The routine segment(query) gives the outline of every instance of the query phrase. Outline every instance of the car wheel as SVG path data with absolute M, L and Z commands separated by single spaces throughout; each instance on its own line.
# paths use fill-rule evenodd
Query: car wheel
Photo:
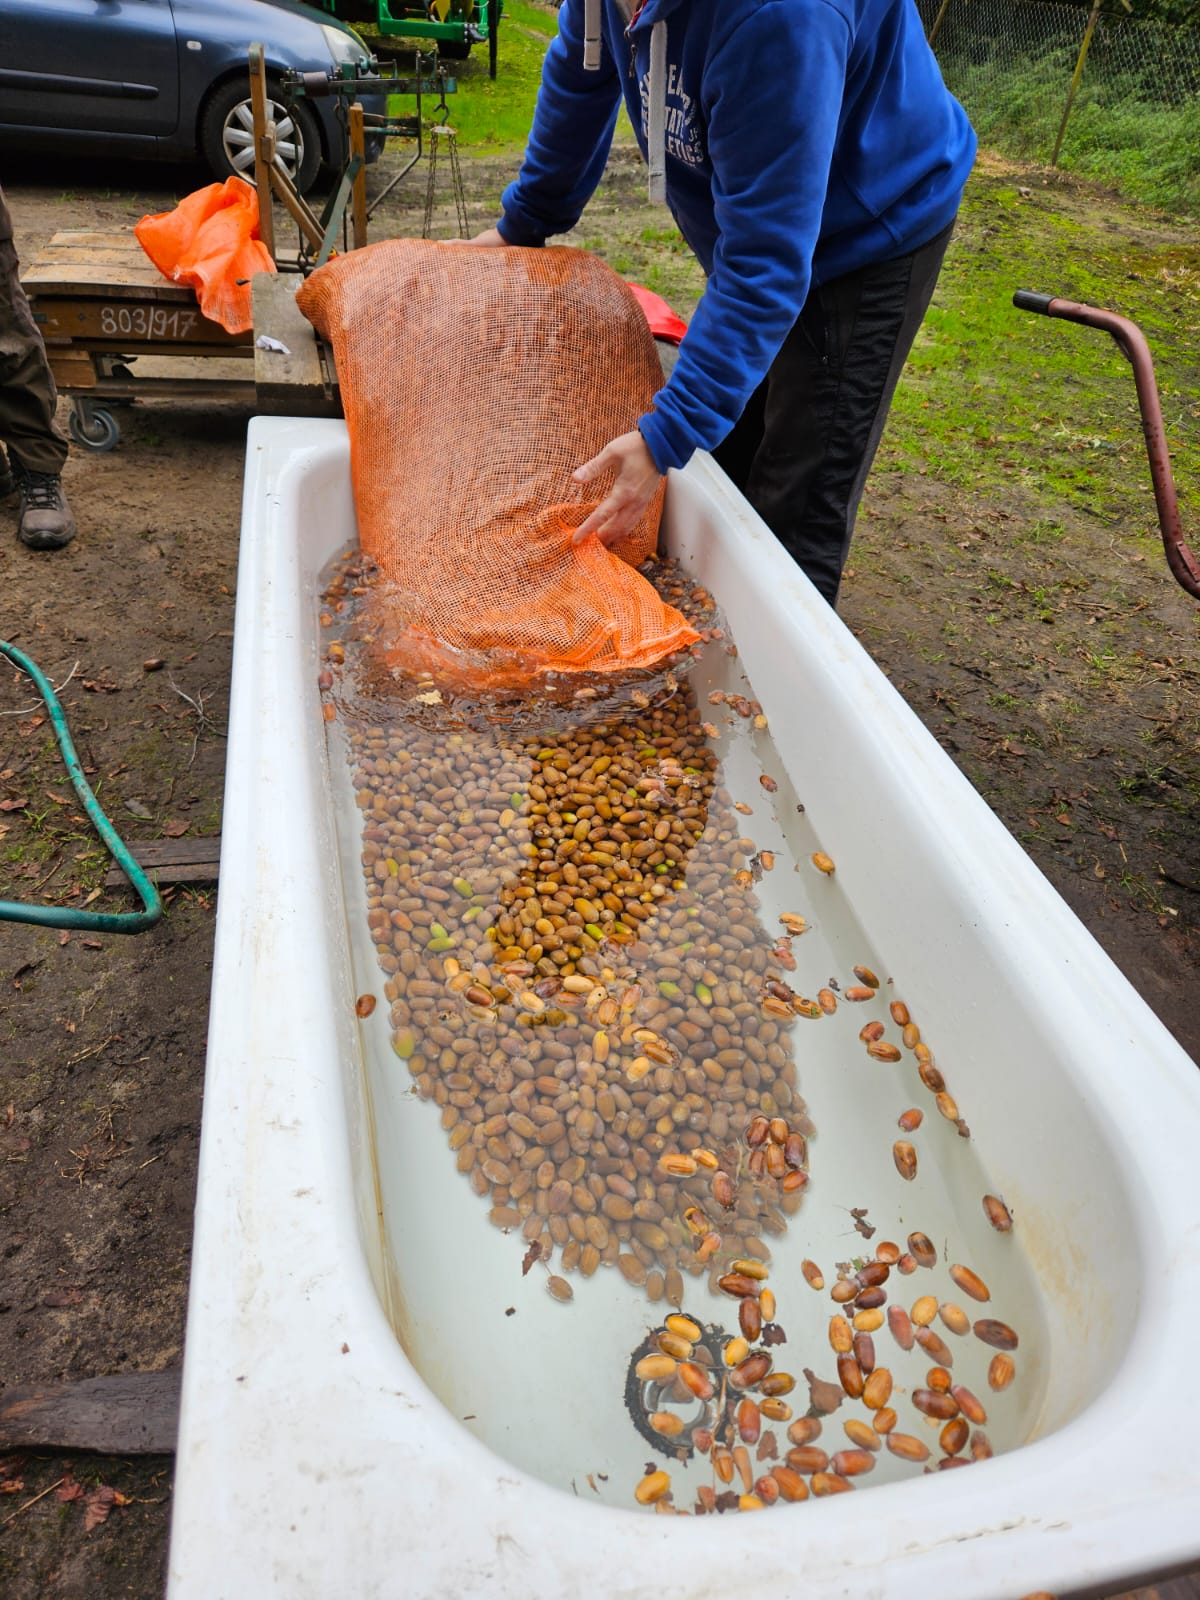
M 219 181 L 235 174 L 253 182 L 255 161 L 252 106 L 247 86 L 237 79 L 220 87 L 212 96 L 204 109 L 200 129 L 201 154 Z M 282 164 L 300 193 L 306 193 L 312 186 L 320 166 L 322 153 L 319 127 L 313 110 L 302 102 L 289 108 L 270 95 L 268 103 L 276 125 L 276 149 Z

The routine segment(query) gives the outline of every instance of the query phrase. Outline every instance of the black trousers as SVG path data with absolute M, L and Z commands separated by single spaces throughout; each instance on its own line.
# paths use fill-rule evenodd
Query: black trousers
M 820 592 L 834 605 L 867 475 L 877 449 L 900 373 L 931 299 L 954 224 L 911 254 L 853 272 L 813 289 L 775 361 L 729 436 L 712 454 Z

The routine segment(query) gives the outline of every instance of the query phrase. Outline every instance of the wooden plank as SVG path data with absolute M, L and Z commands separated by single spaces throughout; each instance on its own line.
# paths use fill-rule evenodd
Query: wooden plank
M 249 48 L 249 63 L 253 130 L 255 143 L 255 167 L 254 176 L 259 206 L 259 235 L 270 255 L 275 259 L 274 219 L 269 171 L 275 157 L 275 125 L 268 115 L 264 53 L 261 44 L 252 43 Z
M 277 155 L 269 170 L 269 178 L 273 192 L 278 195 L 295 222 L 314 248 L 319 249 L 323 241 L 323 231 L 317 218 L 307 203 L 299 194 Z
M 135 859 L 160 886 L 175 883 L 215 883 L 219 878 L 220 835 L 191 839 L 164 839 L 129 842 L 129 847 Z M 114 862 L 105 878 L 105 887 L 122 887 L 128 884 L 126 874 Z
M 221 844 L 221 835 L 194 838 L 160 839 L 132 842 L 129 847 L 136 861 L 144 867 L 174 865 L 197 862 L 214 863 L 219 859 Z
M 366 170 L 364 165 L 359 168 L 353 183 L 352 204 L 353 249 L 364 248 L 368 242 L 367 229 Z M 349 106 L 349 143 L 351 156 L 358 156 L 365 164 L 365 153 L 363 111 L 361 104 L 356 101 Z
M 176 294 L 191 292 L 161 273 L 149 258 L 131 230 L 109 232 L 75 231 L 58 233 L 27 262 L 23 279 L 38 287 L 59 283 L 69 286 L 89 271 L 100 268 L 116 285 L 132 283 L 149 287 L 167 288 Z
M 156 886 L 162 888 L 176 884 L 216 884 L 219 880 L 219 863 L 215 860 L 209 862 L 200 862 L 148 867 L 146 872 Z M 119 866 L 112 866 L 104 878 L 104 887 L 112 889 L 130 887 L 129 880 Z
M 253 356 L 253 347 L 248 334 L 245 343 L 227 345 L 182 343 L 178 344 L 145 343 L 132 346 L 119 340 L 93 340 L 53 345 L 56 350 L 78 349 L 93 355 L 134 356 L 140 361 L 182 358 L 219 360 L 223 363 L 230 361 L 250 361 Z M 140 391 L 140 383 L 126 380 L 128 387 L 124 392 L 135 398 Z
M 259 410 L 269 415 L 340 416 L 340 400 L 326 376 L 316 331 L 299 310 L 294 297 L 303 280 L 300 274 L 262 274 L 254 278 L 252 287 L 255 336 L 265 335 L 287 347 L 287 353 L 255 348 L 255 381 Z
M 89 397 L 97 400 L 134 398 L 170 400 L 174 399 L 197 402 L 218 401 L 238 402 L 252 408 L 257 397 L 252 381 L 206 380 L 191 378 L 175 380 L 165 379 L 146 379 L 138 385 L 120 384 L 99 379 Z
M 52 247 L 67 247 L 73 244 L 82 246 L 123 244 L 140 252 L 141 248 L 133 227 L 106 230 L 61 230 L 53 235 L 48 244 Z
M 116 1455 L 173 1453 L 178 1429 L 180 1368 L 163 1372 L 123 1374 L 66 1383 L 6 1388 L 0 1395 L 0 1450 L 23 1448 L 77 1449 Z
M 133 245 L 106 243 L 93 243 L 86 246 L 75 245 L 59 245 L 52 242 L 38 250 L 35 258 L 37 263 L 44 266 L 84 264 L 96 262 L 121 266 L 154 267 L 137 242 L 133 240 Z
M 49 365 L 57 387 L 64 392 L 96 388 L 97 377 L 93 361 L 89 353 L 68 349 L 60 349 L 52 346 L 47 349 Z
M 194 292 L 189 286 L 176 283 L 165 277 L 147 260 L 143 267 L 123 269 L 110 265 L 96 265 L 86 262 L 65 266 L 40 266 L 35 262 L 22 276 L 21 282 L 31 300 L 52 293 L 119 299 L 149 299 L 194 304 Z
M 222 346 L 251 343 L 249 333 L 230 334 L 220 323 L 203 316 L 193 296 L 186 303 L 168 304 L 149 298 L 126 298 L 110 303 L 102 297 L 79 298 L 68 294 L 49 296 L 41 293 L 31 301 L 34 317 L 45 339 L 122 340 L 131 348 L 142 343 L 209 343 Z

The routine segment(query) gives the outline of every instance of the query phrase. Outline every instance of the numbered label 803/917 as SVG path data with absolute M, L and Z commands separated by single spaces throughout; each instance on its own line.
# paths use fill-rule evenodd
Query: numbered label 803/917
M 132 306 L 105 305 L 100 308 L 100 330 L 103 335 L 127 335 L 150 339 L 184 339 L 193 334 L 200 320 L 199 311 L 182 307 L 136 305 Z

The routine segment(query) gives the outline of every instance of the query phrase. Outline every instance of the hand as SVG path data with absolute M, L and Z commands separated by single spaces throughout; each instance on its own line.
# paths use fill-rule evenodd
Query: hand
M 597 456 L 574 471 L 572 477 L 575 482 L 585 484 L 608 471 L 616 469 L 616 478 L 606 498 L 574 532 L 572 543 L 576 545 L 595 534 L 605 546 L 610 546 L 632 532 L 658 490 L 661 475 L 640 432 L 631 431 L 610 442 Z
M 469 239 L 455 238 L 448 239 L 444 242 L 456 245 L 467 245 L 490 248 L 507 246 L 507 242 L 495 226 L 482 231 Z

